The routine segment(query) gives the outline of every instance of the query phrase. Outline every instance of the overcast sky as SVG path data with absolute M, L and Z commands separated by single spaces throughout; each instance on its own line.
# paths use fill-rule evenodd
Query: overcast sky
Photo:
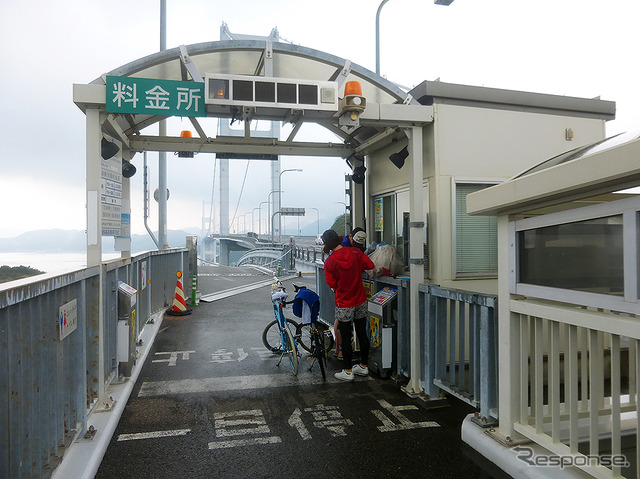
M 72 101 L 72 84 L 89 82 L 114 68 L 159 51 L 159 0 L 56 0 L 0 0 L 0 139 L 2 144 L 0 182 L 0 237 L 12 237 L 29 230 L 55 228 L 85 230 L 85 117 Z M 635 49 L 640 43 L 640 4 L 635 0 L 457 0 L 449 7 L 435 6 L 431 0 L 390 0 L 381 11 L 381 73 L 392 81 L 409 87 L 438 78 L 446 82 L 616 101 L 617 119 L 607 124 L 607 135 L 640 128 L 640 76 Z M 375 70 L 375 17 L 379 0 L 324 1 L 278 0 L 168 0 L 167 48 L 219 40 L 220 25 L 225 21 L 233 33 L 267 36 L 274 26 L 286 41 L 323 51 Z M 285 157 L 281 169 L 302 168 L 304 172 L 283 174 L 283 206 L 304 207 L 309 213 L 299 220 L 303 235 L 323 231 L 343 211 L 345 162 L 341 159 L 297 158 Z M 168 154 L 168 228 L 201 227 L 204 200 L 208 216 L 213 181 L 214 155 L 200 155 L 191 160 Z M 268 163 L 235 161 L 231 165 L 230 214 L 245 214 L 248 229 L 253 211 L 256 230 L 260 203 L 268 199 Z M 132 233 L 145 233 L 142 216 L 142 154 L 132 160 L 139 172 L 132 179 Z M 157 153 L 149 153 L 150 190 L 157 188 Z M 149 225 L 157 231 L 157 203 L 153 202 Z M 299 226 L 297 218 L 288 218 L 285 233 L 290 234 Z M 243 179 L 246 186 L 239 201 Z

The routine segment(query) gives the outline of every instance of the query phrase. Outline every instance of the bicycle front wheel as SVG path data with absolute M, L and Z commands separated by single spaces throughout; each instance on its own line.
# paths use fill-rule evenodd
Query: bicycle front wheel
M 289 328 L 285 328 L 283 331 L 282 346 L 289 358 L 290 364 L 292 368 L 294 376 L 298 374 L 298 360 L 297 349 L 295 341 L 293 336 Z
M 282 353 L 282 339 L 280 334 L 280 330 L 276 320 L 273 320 L 266 326 L 262 334 L 262 340 L 265 347 L 270 351 L 274 353 Z M 294 321 L 286 319 L 286 320 L 293 328 L 297 328 L 298 324 Z

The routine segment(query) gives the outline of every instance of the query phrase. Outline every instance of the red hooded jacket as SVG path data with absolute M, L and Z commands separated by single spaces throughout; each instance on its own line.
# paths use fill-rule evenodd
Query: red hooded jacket
M 342 308 L 348 308 L 357 306 L 365 302 L 367 298 L 362 281 L 362 275 L 363 271 L 373 269 L 374 265 L 370 258 L 359 249 L 352 247 L 342 247 L 334 250 L 332 254 L 325 260 L 324 266 L 325 278 L 329 287 L 335 290 L 335 302 L 337 307 Z

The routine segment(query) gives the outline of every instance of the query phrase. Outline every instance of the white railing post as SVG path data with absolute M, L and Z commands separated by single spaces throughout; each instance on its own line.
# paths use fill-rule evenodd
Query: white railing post
M 520 383 L 519 378 L 520 373 L 518 352 L 520 348 L 519 340 L 520 336 L 519 315 L 511 313 L 510 308 L 509 280 L 511 276 L 510 271 L 509 255 L 498 255 L 498 280 L 499 284 L 498 307 L 498 356 L 500 360 L 498 364 L 499 418 L 499 433 L 506 437 L 513 437 L 514 433 L 513 425 L 519 415 L 518 410 L 520 406 L 520 394 L 526 394 L 526 389 L 522 392 L 518 392 Z M 498 221 L 498 245 L 509 245 L 509 221 L 507 216 L 499 216 Z

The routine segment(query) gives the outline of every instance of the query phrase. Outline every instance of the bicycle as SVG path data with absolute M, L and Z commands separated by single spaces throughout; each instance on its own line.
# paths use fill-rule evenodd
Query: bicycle
M 271 295 L 271 300 L 273 304 L 275 319 L 266 326 L 262 334 L 263 345 L 275 354 L 280 353 L 280 359 L 276 365 L 279 366 L 284 356 L 287 355 L 294 375 L 298 374 L 298 348 L 294 336 L 291 331 L 290 324 L 296 330 L 299 324 L 294 321 L 288 320 L 284 315 L 283 310 L 287 304 L 293 303 L 285 301 L 288 296 L 282 283 L 278 280 L 275 284 L 275 290 Z
M 333 346 L 333 336 L 329 328 L 318 320 L 317 315 L 319 305 L 313 314 L 309 310 L 310 316 L 309 321 L 304 321 L 297 326 L 296 331 L 296 341 L 311 354 L 306 360 L 314 360 L 308 370 L 311 370 L 316 362 L 319 364 L 323 379 L 326 380 L 326 375 L 325 368 L 327 364 L 327 353 Z M 303 308 L 300 303 L 294 305 L 293 311 L 296 316 L 304 317 Z M 301 290 L 307 290 L 306 286 L 300 286 L 293 284 L 296 293 L 296 298 L 294 303 L 299 299 Z M 311 295 L 317 302 L 318 298 L 316 294 L 308 290 L 307 296 Z

